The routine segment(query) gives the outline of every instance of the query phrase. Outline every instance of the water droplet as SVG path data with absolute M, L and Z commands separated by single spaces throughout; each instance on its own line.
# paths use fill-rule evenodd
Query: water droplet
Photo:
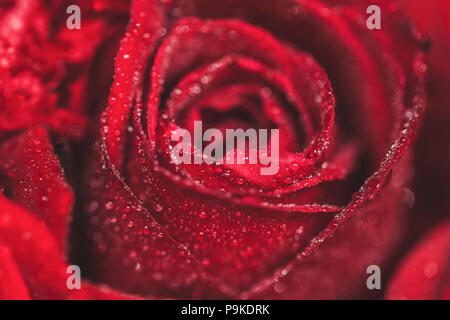
M 114 205 L 112 201 L 109 201 L 105 203 L 105 206 L 106 210 L 112 210 L 114 207 Z
M 429 279 L 433 278 L 438 272 L 438 265 L 433 261 L 431 261 L 427 263 L 424 268 L 424 272 L 425 276 Z
M 274 287 L 274 291 L 277 293 L 282 293 L 286 290 L 287 286 L 283 283 L 282 282 L 279 282 L 275 283 Z
M 207 267 L 210 266 L 211 262 L 209 258 L 204 258 L 201 262 L 203 266 Z

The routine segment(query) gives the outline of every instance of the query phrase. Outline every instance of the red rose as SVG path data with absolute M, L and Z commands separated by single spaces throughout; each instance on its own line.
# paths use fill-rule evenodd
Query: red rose
M 294 0 L 272 1 L 267 0 L 225 1 L 188 0 L 170 1 L 145 0 L 123 1 L 80 1 L 83 17 L 81 30 L 70 30 L 65 27 L 65 4 L 20 0 L 0 6 L 0 188 L 0 298 L 127 298 L 122 292 L 148 298 L 261 298 L 270 299 L 367 298 L 381 295 L 366 288 L 367 267 L 374 264 L 387 269 L 403 238 L 407 210 L 414 202 L 409 188 L 413 171 L 410 147 L 425 109 L 424 75 L 427 68 L 424 56 L 429 44 L 394 1 L 377 1 L 382 13 L 382 30 L 369 30 L 366 25 L 368 1 Z M 194 121 L 202 121 L 205 129 L 280 129 L 279 169 L 275 175 L 261 175 L 261 165 L 171 164 L 171 132 L 182 127 L 192 131 Z M 86 280 L 79 291 L 68 289 L 66 267 L 73 263 L 79 265 Z

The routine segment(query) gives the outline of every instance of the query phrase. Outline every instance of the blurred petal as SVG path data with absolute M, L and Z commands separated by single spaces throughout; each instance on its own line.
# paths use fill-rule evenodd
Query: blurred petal
M 412 249 L 400 264 L 396 272 L 389 283 L 385 299 L 397 300 L 401 299 L 414 300 L 445 299 L 450 299 L 449 293 L 450 287 L 450 219 L 436 227 L 430 232 Z

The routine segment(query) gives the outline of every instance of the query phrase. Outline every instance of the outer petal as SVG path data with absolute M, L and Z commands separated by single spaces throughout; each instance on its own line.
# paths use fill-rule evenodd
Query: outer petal
M 9 247 L 12 254 L 30 291 L 30 295 L 34 298 L 38 298 L 63 299 L 68 290 L 66 284 L 65 264 L 63 260 L 62 252 L 55 239 L 48 229 L 42 222 L 23 208 L 0 196 L 0 206 L 2 209 L 0 213 L 0 239 L 2 243 Z
M 8 247 L 6 247 L 0 243 L 0 299 L 16 300 L 15 299 L 21 300 L 30 299 L 29 294 L 26 285 L 23 280 L 19 270 L 14 260 Z
M 446 299 L 450 300 L 450 220 L 448 220 L 441 225 L 439 225 L 433 230 L 417 245 L 413 248 L 400 265 L 393 277 L 390 281 L 386 296 L 387 299 L 412 299 L 416 300 L 429 299 Z
M 65 180 L 58 160 L 54 154 L 46 130 L 42 128 L 34 128 L 20 135 L 10 138 L 0 146 L 0 183 L 2 187 L 0 195 L 0 297 L 7 299 L 26 299 L 30 297 L 41 299 L 58 299 L 84 297 L 94 299 L 116 299 L 126 297 L 109 289 L 83 283 L 81 290 L 70 291 L 66 286 L 67 280 L 65 254 L 67 231 L 73 199 L 73 195 Z M 9 199 L 4 197 L 3 191 Z
M 420 134 L 417 139 L 416 154 L 416 170 L 415 183 L 416 209 L 411 214 L 410 224 L 412 232 L 415 236 L 419 235 L 426 229 L 430 228 L 443 219 L 450 211 L 450 157 L 450 149 L 447 144 L 450 139 L 450 110 L 449 106 L 450 96 L 449 84 L 450 80 L 450 66 L 449 62 L 450 50 L 450 2 L 446 0 L 425 1 L 417 0 L 403 0 L 401 2 L 408 13 L 431 38 L 431 48 L 429 54 L 429 74 L 427 84 L 429 99 L 429 105 Z
M 382 272 L 388 268 L 388 264 L 393 254 L 398 248 L 399 241 L 404 231 L 406 209 L 411 206 L 409 195 L 411 191 L 403 186 L 409 184 L 405 177 L 410 171 L 409 161 L 407 157 L 397 164 L 389 182 L 376 198 L 364 206 L 356 210 L 350 219 L 338 229 L 333 237 L 325 241 L 308 255 L 299 254 L 296 260 L 280 269 L 272 276 L 254 286 L 242 294 L 242 298 L 251 299 L 366 299 L 379 297 L 379 290 L 375 292 L 367 289 L 366 282 L 368 275 L 366 271 L 369 265 L 377 265 L 381 267 Z
M 69 290 L 66 283 L 68 275 L 66 271 L 68 266 L 64 259 L 63 254 L 56 240 L 47 227 L 32 214 L 0 195 L 0 281 L 0 297 L 7 299 L 26 299 L 30 297 L 37 299 L 125 299 L 130 297 L 102 286 L 97 286 L 83 282 L 80 290 Z
M 6 193 L 10 195 L 14 202 L 28 209 L 44 221 L 54 234 L 62 249 L 66 244 L 67 232 L 73 201 L 73 194 L 63 175 L 61 166 L 53 151 L 47 132 L 44 128 L 34 128 L 16 137 L 9 139 L 0 146 L 0 185 L 6 185 Z

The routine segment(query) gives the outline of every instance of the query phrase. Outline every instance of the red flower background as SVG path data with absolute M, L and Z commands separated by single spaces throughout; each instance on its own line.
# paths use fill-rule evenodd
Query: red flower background
M 249 299 L 441 299 L 450 297 L 449 154 L 450 123 L 449 94 L 450 12 L 448 1 L 284 0 L 207 1 L 203 0 L 112 0 L 78 1 L 82 14 L 80 31 L 66 28 L 68 1 L 2 1 L 0 16 L 0 299 L 236 298 Z M 261 176 L 259 165 L 175 165 L 170 163 L 170 132 L 179 127 L 191 129 L 195 119 L 215 128 L 280 128 L 280 170 L 275 176 Z M 368 30 L 366 8 L 373 3 L 382 7 L 382 30 Z M 68 290 L 66 267 L 71 264 L 80 265 L 83 278 L 82 289 Z M 382 290 L 369 290 L 366 285 L 368 265 L 380 265 L 382 272 Z

